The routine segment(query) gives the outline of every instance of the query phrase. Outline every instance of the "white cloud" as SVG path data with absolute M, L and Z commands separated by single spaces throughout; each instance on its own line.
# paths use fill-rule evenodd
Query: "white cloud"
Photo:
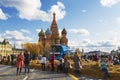
M 119 36 L 120 32 L 119 30 L 117 31 L 118 30 L 113 31 L 115 30 L 110 30 L 112 31 L 108 31 L 108 36 L 109 34 L 111 38 L 118 38 L 116 37 L 120 38 L 120 34 Z
M 4 13 L 0 7 L 0 19 L 3 20 L 7 20 L 8 18 L 7 14 Z
M 71 42 L 68 41 L 70 46 L 77 48 L 75 47 L 77 47 L 81 49 L 84 49 L 86 52 L 94 50 L 100 50 L 109 52 L 110 51 L 114 49 L 115 51 L 120 45 L 120 34 L 119 36 L 120 32 L 118 29 L 118 31 L 110 30 L 112 31 L 107 31 L 106 34 L 99 34 L 98 32 L 97 37 L 99 36 L 99 39 L 90 39 L 93 37 L 85 39 L 77 38 L 77 41 L 75 38 L 72 40 L 69 41 Z M 109 38 L 103 36 L 108 35 L 109 35 Z M 74 32 L 76 32 L 76 28 L 75 30 L 73 29 Z M 101 35 L 102 37 L 100 40 Z
M 120 46 L 120 44 L 119 39 L 115 38 L 111 39 L 105 40 L 86 40 L 88 41 L 84 40 L 83 39 L 82 44 L 84 44 L 84 46 L 89 47 L 109 47 Z
M 85 40 L 83 40 L 80 44 L 79 42 L 80 46 L 77 46 L 84 49 L 87 51 L 89 50 L 89 51 L 93 50 L 97 50 L 108 51 L 108 52 L 114 49 L 117 49 L 120 45 L 120 41 L 119 43 L 120 39 L 116 39 L 118 38 L 114 39 L 102 40 L 92 40 L 88 39 L 87 41 Z
M 2 34 L 0 34 L 0 42 L 2 42 L 3 41 Z
M 75 48 L 79 46 L 79 43 L 75 42 L 77 41 L 69 40 L 68 43 L 70 47 L 75 47 Z
M 60 2 L 57 2 L 57 5 L 54 5 L 50 7 L 52 8 L 49 10 L 51 14 L 52 13 L 55 11 L 57 20 L 60 19 L 64 18 L 64 17 L 66 13 L 64 4 Z M 50 17 L 50 19 L 51 19 L 51 18 Z
M 32 39 L 30 37 L 24 36 L 22 32 L 14 30 L 14 31 L 5 30 L 7 31 L 4 33 L 4 36 L 10 39 L 14 38 L 15 40 L 22 41 L 31 41 Z
M 36 31 L 38 34 L 41 30 L 42 29 L 36 29 Z
M 86 44 L 91 42 L 91 40 L 89 39 L 84 39 L 82 43 Z
M 100 0 L 100 2 L 103 6 L 108 7 L 110 7 L 120 2 L 120 0 Z
M 30 34 L 30 31 L 25 29 L 22 29 L 19 31 Z
M 69 29 L 70 34 L 71 33 L 78 34 L 84 36 L 86 36 L 90 34 L 88 30 L 84 29 Z
M 19 48 L 23 47 L 22 46 L 23 43 L 24 45 L 24 42 L 22 41 L 15 41 L 15 46 Z
M 18 30 L 10 31 L 10 30 L 7 30 L 5 31 L 6 32 L 0 35 L 0 38 L 1 38 L 2 35 L 2 38 L 6 38 L 10 40 L 10 43 L 12 43 L 13 44 L 14 41 L 17 46 L 17 47 L 21 47 L 21 43 L 24 43 L 24 42 L 29 42 L 29 41 L 32 41 L 32 39 L 31 36 L 29 37 L 29 36 L 26 36 L 24 35 L 25 33 L 23 34 L 23 32 L 20 31 L 17 31 Z M 1 39 L 0 39 L 1 40 Z M 2 40 L 3 40 L 3 39 Z
M 117 18 L 117 23 L 120 24 L 120 17 Z
M 59 2 L 57 2 L 57 4 L 51 6 L 51 7 L 47 12 L 42 10 L 41 9 L 42 4 L 40 0 L 0 0 L 0 4 L 1 4 L 6 7 L 15 7 L 13 8 L 17 9 L 19 17 L 23 19 L 32 20 L 39 20 L 46 21 L 50 21 L 51 17 L 52 19 L 52 14 L 55 10 L 56 15 L 56 19 L 59 20 L 63 18 L 64 18 L 65 14 L 66 14 L 65 9 L 65 7 L 63 3 Z

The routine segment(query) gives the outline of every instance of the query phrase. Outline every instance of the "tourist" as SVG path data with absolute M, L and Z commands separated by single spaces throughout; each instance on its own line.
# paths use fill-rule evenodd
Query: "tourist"
M 100 68 L 104 73 L 104 78 L 103 76 L 104 79 L 108 77 L 110 77 L 108 70 L 108 66 L 107 61 L 104 57 L 101 61 L 101 65 Z
M 57 72 L 62 72 L 63 70 L 63 59 L 60 59 L 57 66 Z
M 78 56 L 77 52 L 75 52 L 74 57 L 74 63 L 75 73 L 77 74 L 81 72 L 82 67 L 82 63 L 79 56 Z
M 95 54 L 94 57 L 94 61 L 98 61 L 98 54 Z
M 46 61 L 46 56 L 44 54 L 41 59 L 42 69 L 44 71 L 45 71 Z
M 54 71 L 54 64 L 55 58 L 55 54 L 53 53 L 51 57 L 51 67 L 52 67 L 51 71 Z
M 7 64 L 9 64 L 10 60 L 10 56 L 8 54 L 7 59 Z
M 119 65 L 120 64 L 119 57 L 115 57 L 114 59 L 114 63 L 112 64 L 116 65 Z
M 14 63 L 15 55 L 13 54 L 11 54 L 11 64 L 14 65 Z
M 24 54 L 24 60 L 25 68 L 25 72 L 24 73 L 26 73 L 26 72 L 29 73 L 30 71 L 30 52 L 27 52 L 27 50 Z
M 23 52 L 20 52 L 20 54 L 18 54 L 16 62 L 17 71 L 16 75 L 20 75 L 21 72 L 23 67 L 24 67 L 24 57 Z
M 0 55 L 0 63 L 2 63 L 2 55 Z
M 70 67 L 70 63 L 66 57 L 64 62 L 65 66 L 64 64 L 65 68 L 65 73 L 68 74 Z

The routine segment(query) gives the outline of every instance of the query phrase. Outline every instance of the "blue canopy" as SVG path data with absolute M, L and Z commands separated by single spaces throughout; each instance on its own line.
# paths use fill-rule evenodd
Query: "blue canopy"
M 69 50 L 69 47 L 65 46 L 66 45 L 61 45 L 61 47 L 64 52 Z

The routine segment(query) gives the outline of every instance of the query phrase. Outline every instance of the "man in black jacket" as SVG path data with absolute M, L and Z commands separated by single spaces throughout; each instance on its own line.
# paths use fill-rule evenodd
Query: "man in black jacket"
M 25 70 L 25 74 L 26 72 L 29 73 L 30 69 L 30 52 L 25 52 L 24 54 L 24 58 Z

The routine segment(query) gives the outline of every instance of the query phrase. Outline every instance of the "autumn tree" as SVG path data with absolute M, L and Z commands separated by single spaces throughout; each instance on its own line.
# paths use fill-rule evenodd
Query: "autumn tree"
M 39 55 L 43 55 L 44 51 L 44 46 L 42 42 L 39 42 L 37 43 L 39 51 Z
M 26 43 L 22 45 L 23 49 L 24 49 L 31 52 L 31 54 L 40 55 L 41 53 L 40 52 L 43 48 L 42 49 L 42 44 L 40 43 Z
M 44 51 L 45 49 L 45 53 L 43 53 L 47 56 L 49 56 L 51 47 L 50 44 L 46 43 L 45 46 Z
M 22 45 L 22 48 L 26 50 L 31 52 L 31 54 L 34 54 L 38 56 L 41 55 L 45 54 L 47 57 L 49 54 L 50 48 L 50 44 L 46 43 L 44 46 L 42 42 L 37 42 L 39 43 L 26 43 Z

